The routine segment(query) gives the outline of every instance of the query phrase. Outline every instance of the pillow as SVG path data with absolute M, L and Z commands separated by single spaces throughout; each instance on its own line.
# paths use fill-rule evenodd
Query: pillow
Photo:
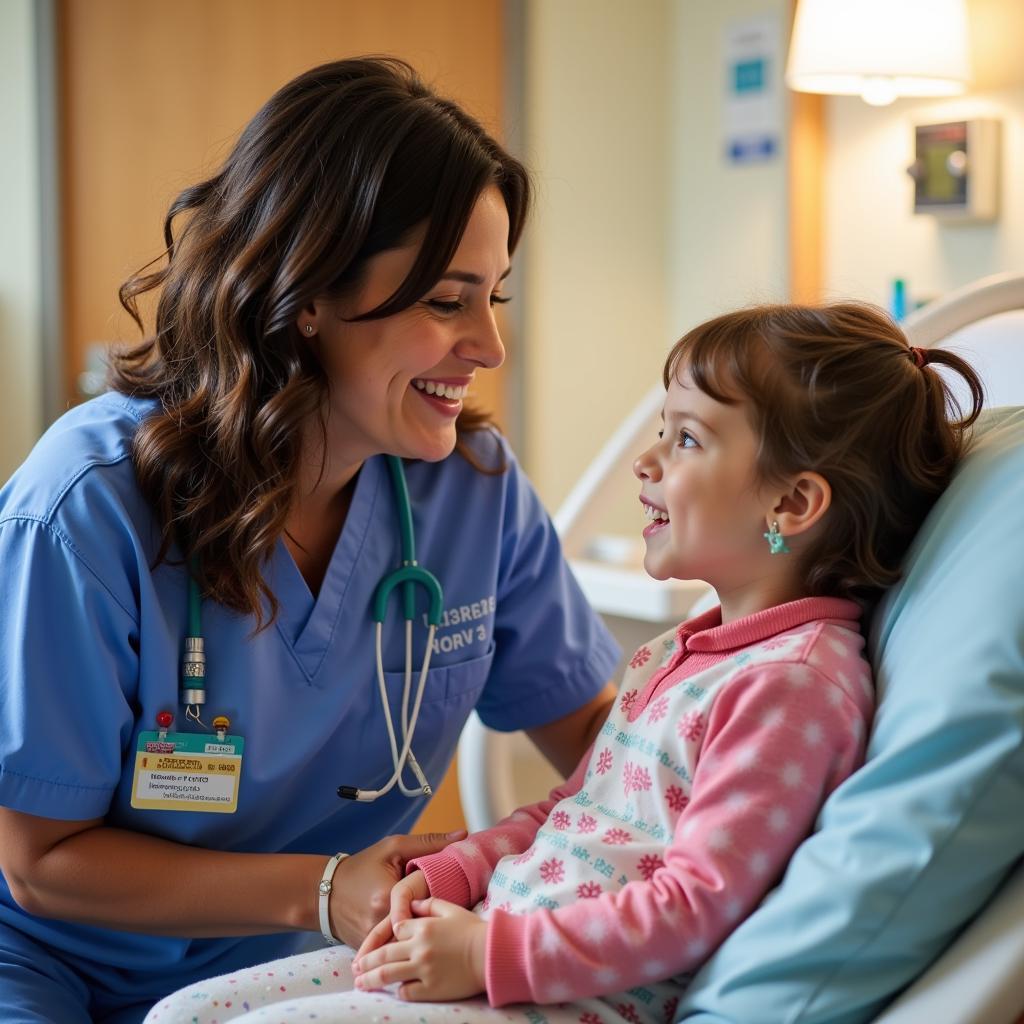
M 684 993 L 676 1019 L 691 1024 L 853 1024 L 869 1020 L 935 958 L 994 891 L 1024 847 L 1024 409 L 997 409 L 986 413 L 971 449 L 909 550 L 903 579 L 887 593 L 871 622 L 869 644 L 880 699 L 865 765 L 833 793 L 820 814 L 817 832 L 799 847 L 780 885 L 716 952 Z

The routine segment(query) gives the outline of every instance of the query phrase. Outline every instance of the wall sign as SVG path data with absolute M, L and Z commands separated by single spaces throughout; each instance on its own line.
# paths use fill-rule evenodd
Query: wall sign
M 733 21 L 726 25 L 724 45 L 725 100 L 723 110 L 724 152 L 727 162 L 735 164 L 757 163 L 775 159 L 780 152 L 783 123 L 782 78 L 783 36 L 781 18 L 767 14 Z

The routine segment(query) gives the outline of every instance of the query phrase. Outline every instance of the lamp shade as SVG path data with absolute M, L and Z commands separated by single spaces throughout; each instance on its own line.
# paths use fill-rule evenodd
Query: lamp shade
M 870 103 L 885 104 L 900 96 L 942 96 L 963 92 L 970 77 L 966 0 L 798 0 L 786 76 L 788 87 L 798 91 L 835 94 L 860 94 Z

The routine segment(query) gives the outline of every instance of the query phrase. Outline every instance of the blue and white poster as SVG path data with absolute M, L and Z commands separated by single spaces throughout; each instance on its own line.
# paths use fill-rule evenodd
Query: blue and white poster
M 726 26 L 724 46 L 725 100 L 723 112 L 725 158 L 732 164 L 759 163 L 777 158 L 780 151 L 783 122 L 782 84 L 783 80 L 783 35 L 781 18 L 770 14 L 733 20 Z

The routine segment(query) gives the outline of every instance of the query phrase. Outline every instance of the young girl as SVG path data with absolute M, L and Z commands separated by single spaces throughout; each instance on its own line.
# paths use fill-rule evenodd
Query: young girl
M 860 627 L 861 614 L 897 576 L 900 559 L 926 513 L 948 481 L 982 401 L 981 382 L 954 353 L 913 348 L 893 321 L 871 306 L 845 302 L 825 307 L 764 306 L 719 317 L 689 332 L 671 351 L 665 367 L 664 429 L 634 464 L 647 519 L 645 568 L 654 578 L 700 578 L 713 585 L 722 604 L 641 646 L 629 663 L 616 707 L 574 774 L 544 801 L 518 810 L 495 827 L 406 865 L 406 876 L 392 891 L 391 914 L 368 935 L 358 953 L 334 949 L 293 958 L 185 989 L 153 1008 L 146 1022 L 298 1021 L 549 1021 L 553 1023 L 671 1022 L 681 986 L 774 885 L 831 791 L 857 767 L 863 755 L 873 696 Z M 964 414 L 933 364 L 942 364 L 966 381 L 972 407 Z

